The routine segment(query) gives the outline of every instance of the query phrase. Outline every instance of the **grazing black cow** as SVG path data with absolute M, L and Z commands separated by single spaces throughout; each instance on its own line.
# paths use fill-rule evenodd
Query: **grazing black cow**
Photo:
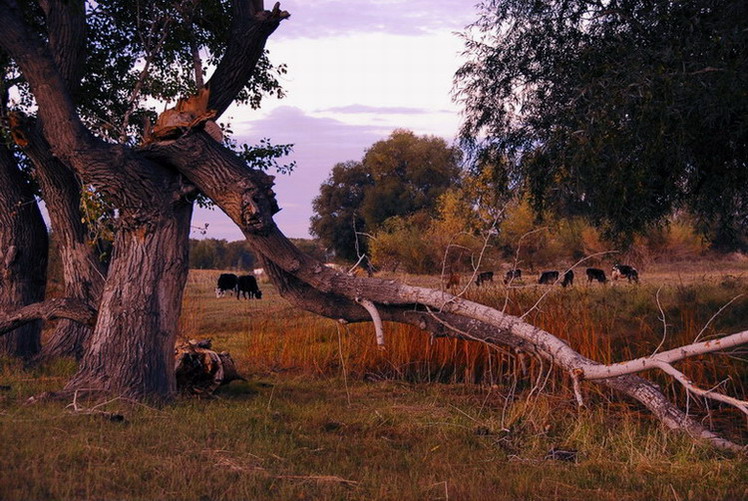
M 236 293 L 238 299 L 241 297 L 248 299 L 254 298 L 261 299 L 262 293 L 259 289 L 257 281 L 254 275 L 245 275 L 238 277 Z
M 587 268 L 586 272 L 587 278 L 588 283 L 596 280 L 597 281 L 604 284 L 608 281 L 607 280 L 604 270 L 596 268 Z
M 504 283 L 507 284 L 515 280 L 521 280 L 522 276 L 522 270 L 520 269 L 511 269 L 506 272 L 504 279 Z
M 479 273 L 476 279 L 476 285 L 479 286 L 485 282 L 493 282 L 493 280 L 494 272 L 490 271 L 485 271 L 487 272 L 483 272 Z
M 559 276 L 559 272 L 554 270 L 555 271 L 543 271 L 540 276 L 538 284 L 554 284 L 558 280 Z
M 639 283 L 639 279 L 638 272 L 634 267 L 626 265 L 618 264 L 613 265 L 612 277 L 614 281 L 621 277 L 627 278 L 629 282 L 635 281 L 633 282 Z
M 573 270 L 569 270 L 565 272 L 563 280 L 561 284 L 563 287 L 572 286 L 573 286 L 574 277 L 574 273 Z
M 223 297 L 226 291 L 231 290 L 235 290 L 238 281 L 237 275 L 233 274 L 221 274 L 218 279 L 217 286 L 215 290 L 217 299 Z

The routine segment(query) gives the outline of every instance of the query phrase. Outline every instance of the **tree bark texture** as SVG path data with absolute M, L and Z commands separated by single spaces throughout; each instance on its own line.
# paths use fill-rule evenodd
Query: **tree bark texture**
M 0 144 L 0 308 L 3 312 L 44 300 L 48 243 L 47 231 L 35 199 L 27 183 L 18 169 L 15 159 L 6 146 Z M 41 343 L 41 321 L 34 321 L 0 337 L 0 353 L 27 358 L 35 356 L 39 351 Z
M 181 201 L 174 204 L 172 212 L 146 224 L 119 230 L 115 239 L 114 252 L 99 308 L 97 322 L 76 374 L 66 386 L 68 390 L 84 389 L 101 390 L 128 397 L 142 399 L 169 399 L 176 391 L 174 371 L 174 348 L 184 286 L 186 282 L 188 266 L 188 243 L 192 205 Z
M 97 304 L 101 295 L 106 271 L 91 245 L 87 243 L 88 232 L 81 209 L 81 185 L 71 170 L 52 155 L 50 146 L 42 136 L 42 121 L 37 121 L 29 132 L 30 145 L 24 150 L 34 164 L 34 173 L 46 204 L 62 262 L 65 297 Z M 60 74 L 74 100 L 85 67 L 82 63 L 85 57 L 84 51 L 86 38 L 85 11 L 83 2 L 42 0 L 40 4 L 46 16 L 50 50 Z M 79 359 L 91 330 L 90 326 L 64 319 L 58 322 L 52 334 L 42 348 L 42 357 L 71 356 Z
M 64 297 L 97 304 L 102 293 L 106 270 L 92 246 L 87 242 L 88 232 L 81 209 L 81 185 L 71 170 L 53 156 L 47 143 L 33 123 L 29 123 L 27 129 L 21 132 L 29 139 L 24 151 L 34 164 L 34 176 L 40 187 L 48 212 L 55 239 L 58 245 L 62 266 L 64 285 Z M 91 332 L 91 327 L 77 322 L 63 319 L 57 323 L 52 334 L 42 348 L 42 357 L 71 356 L 79 359 L 82 355 L 85 344 Z

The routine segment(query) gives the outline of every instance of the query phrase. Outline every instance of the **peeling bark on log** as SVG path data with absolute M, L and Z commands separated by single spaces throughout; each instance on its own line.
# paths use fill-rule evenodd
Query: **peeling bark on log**
M 216 352 L 212 350 L 210 340 L 191 340 L 177 346 L 175 350 L 175 370 L 177 385 L 179 391 L 192 394 L 211 394 L 219 387 L 237 379 L 244 380 L 237 371 L 233 360 L 228 352 Z

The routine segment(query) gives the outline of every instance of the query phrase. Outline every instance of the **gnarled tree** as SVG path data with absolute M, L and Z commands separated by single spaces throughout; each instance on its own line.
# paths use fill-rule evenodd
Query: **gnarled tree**
M 273 178 L 253 168 L 209 134 L 213 117 L 222 115 L 256 69 L 267 38 L 289 15 L 276 5 L 271 11 L 261 10 L 261 1 L 233 0 L 230 38 L 219 64 L 203 90 L 168 113 L 170 120 L 162 119 L 145 146 L 114 144 L 95 136 L 83 124 L 47 43 L 29 29 L 15 0 L 2 0 L 0 4 L 0 44 L 19 66 L 38 103 L 42 134 L 55 156 L 86 182 L 109 197 L 119 212 L 115 245 L 91 340 L 67 389 L 101 390 L 139 398 L 169 398 L 174 392 L 173 348 L 182 293 L 186 276 L 186 253 L 191 205 L 189 196 L 196 188 L 221 208 L 240 227 L 283 296 L 303 308 L 328 317 L 349 322 L 385 320 L 413 324 L 438 335 L 446 335 L 506 346 L 543 358 L 568 373 L 578 391 L 580 381 L 594 379 L 643 403 L 670 428 L 680 429 L 728 449 L 743 449 L 699 425 L 667 400 L 654 384 L 633 374 L 639 367 L 608 367 L 584 357 L 560 339 L 513 316 L 441 291 L 405 285 L 391 280 L 353 277 L 333 270 L 299 251 L 277 228 L 272 217 L 279 209 L 272 190 Z M 677 357 L 651 358 L 660 367 L 670 367 Z M 724 343 L 744 343 L 748 333 L 736 334 Z M 58 2 L 49 1 L 50 8 L 59 7 Z M 699 346 L 698 352 L 716 348 Z

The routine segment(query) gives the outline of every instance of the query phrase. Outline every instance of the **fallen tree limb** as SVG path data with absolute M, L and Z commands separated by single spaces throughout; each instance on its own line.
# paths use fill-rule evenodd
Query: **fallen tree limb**
M 271 218 L 278 209 L 272 189 L 273 179 L 263 173 L 251 170 L 230 152 L 200 131 L 194 131 L 174 141 L 150 145 L 142 152 L 157 161 L 172 165 L 205 193 L 241 228 L 254 251 L 262 257 L 271 278 L 282 295 L 303 308 L 332 318 L 353 321 L 370 320 L 369 312 L 362 306 L 362 299 L 373 303 L 382 318 L 431 327 L 438 323 L 440 332 L 457 337 L 480 338 L 485 342 L 519 348 L 548 361 L 554 366 L 579 379 L 589 379 L 588 374 L 601 374 L 601 383 L 641 402 L 669 428 L 684 431 L 693 437 L 706 440 L 718 448 L 745 451 L 742 447 L 711 432 L 690 418 L 666 398 L 655 385 L 638 376 L 613 374 L 609 367 L 585 357 L 557 337 L 518 318 L 489 307 L 437 290 L 406 285 L 393 280 L 355 277 L 335 271 L 299 251 L 279 230 Z M 735 339 L 738 344 L 748 340 Z M 720 350 L 728 347 L 721 343 Z M 426 320 L 431 315 L 434 321 Z
M 674 378 L 680 383 L 691 393 L 695 395 L 721 402 L 731 405 L 737 408 L 748 416 L 748 402 L 741 400 L 710 390 L 704 390 L 695 385 L 689 378 L 669 364 L 665 363 L 658 363 L 657 367 Z
M 3 335 L 23 325 L 36 320 L 68 319 L 87 326 L 93 326 L 96 319 L 97 311 L 86 302 L 75 299 L 61 299 L 49 299 L 42 302 L 28 305 L 14 311 L 0 312 L 0 335 Z

